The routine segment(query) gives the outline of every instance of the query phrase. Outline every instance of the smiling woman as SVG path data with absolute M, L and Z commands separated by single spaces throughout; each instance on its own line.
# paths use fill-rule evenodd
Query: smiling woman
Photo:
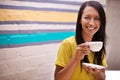
M 76 32 L 75 36 L 72 36 L 67 38 L 63 40 L 59 48 L 58 53 L 55 64 L 56 65 L 55 72 L 54 70 L 55 75 L 54 76 L 55 80 L 105 80 L 105 67 L 107 66 L 105 54 L 106 53 L 105 51 L 106 33 L 105 34 L 106 23 L 106 19 L 105 12 L 102 5 L 99 2 L 95 1 L 85 1 L 81 6 L 78 12 L 78 15 L 76 25 Z M 91 51 L 90 49 L 90 45 L 85 43 L 88 42 L 92 42 L 95 41 L 99 41 L 103 42 L 103 44 L 102 49 L 96 52 Z M 98 68 L 85 65 L 81 65 L 84 63 L 90 63 L 105 66 L 103 67 L 98 69 Z

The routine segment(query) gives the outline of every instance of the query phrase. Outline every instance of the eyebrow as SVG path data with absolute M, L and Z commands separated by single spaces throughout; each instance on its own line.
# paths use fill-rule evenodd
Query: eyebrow
M 100 18 L 99 14 L 98 16 L 94 16 Z M 85 16 L 91 16 L 89 15 L 82 15 Z

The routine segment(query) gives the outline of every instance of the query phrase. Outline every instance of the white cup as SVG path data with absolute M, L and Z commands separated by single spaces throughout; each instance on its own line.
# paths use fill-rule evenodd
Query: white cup
M 103 43 L 102 41 L 94 41 L 92 42 L 86 42 L 88 46 L 89 45 L 90 46 L 90 50 L 94 52 L 98 52 L 102 49 Z

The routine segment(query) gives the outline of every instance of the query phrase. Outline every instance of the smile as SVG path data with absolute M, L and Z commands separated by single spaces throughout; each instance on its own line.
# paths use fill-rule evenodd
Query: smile
M 87 27 L 88 29 L 93 30 L 96 28 L 94 27 Z

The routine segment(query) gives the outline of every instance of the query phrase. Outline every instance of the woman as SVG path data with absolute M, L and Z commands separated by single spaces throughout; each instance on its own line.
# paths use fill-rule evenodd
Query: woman
M 105 34 L 106 18 L 104 10 L 102 6 L 99 2 L 95 1 L 88 1 L 84 3 L 83 3 L 79 11 L 76 26 L 76 33 L 75 37 L 73 36 L 68 38 L 63 41 L 59 49 L 57 58 L 56 63 L 55 76 L 55 80 L 105 80 L 105 68 L 101 69 L 94 68 L 85 66 L 86 65 L 82 65 L 83 62 L 91 63 L 101 65 L 106 67 L 107 66 L 105 56 L 105 39 L 106 35 Z M 92 41 L 101 41 L 103 42 L 103 46 L 101 50 L 98 52 L 94 52 L 90 51 L 89 45 L 85 44 L 85 42 L 90 42 Z

